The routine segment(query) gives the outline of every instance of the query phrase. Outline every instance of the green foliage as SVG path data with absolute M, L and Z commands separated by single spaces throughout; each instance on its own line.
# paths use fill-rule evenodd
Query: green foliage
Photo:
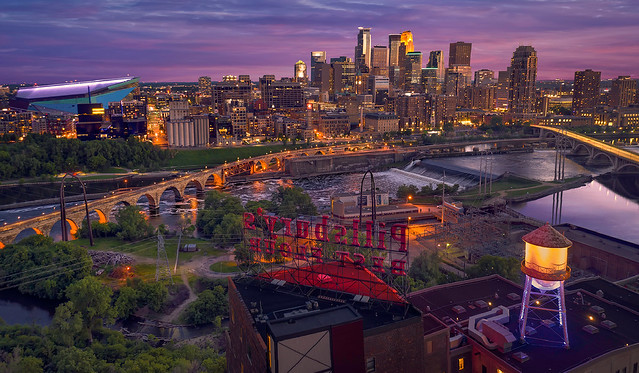
M 83 169 L 87 171 L 100 171 L 114 166 L 132 168 L 157 168 L 167 162 L 172 157 L 172 153 L 154 146 L 148 142 L 141 142 L 134 138 L 129 139 L 81 141 L 77 139 L 59 139 L 51 135 L 28 134 L 23 141 L 0 143 L 0 180 L 39 176 L 45 174 L 52 175 L 64 172 Z
M 217 286 L 212 290 L 206 290 L 199 294 L 198 299 L 188 306 L 185 312 L 185 318 L 188 323 L 199 325 L 213 322 L 227 312 L 228 303 L 226 297 L 225 289 L 221 286 Z
M 68 306 L 72 313 L 78 313 L 82 315 L 83 324 L 88 333 L 89 340 L 92 341 L 92 331 L 101 328 L 103 323 L 112 323 L 114 319 L 113 310 L 111 307 L 111 300 L 112 290 L 104 285 L 95 277 L 89 276 L 72 284 L 66 289 L 66 294 L 70 301 Z
M 441 260 L 437 253 L 430 253 L 426 251 L 422 251 L 419 256 L 412 261 L 409 271 L 409 282 L 411 287 L 411 291 L 413 291 L 432 286 L 451 282 L 458 281 L 460 277 L 449 273 L 445 273 L 440 270 L 440 266 Z
M 74 346 L 70 346 L 72 347 L 60 349 L 54 359 L 56 371 L 60 373 L 92 373 L 97 371 L 93 368 L 97 365 L 97 359 L 92 350 L 86 349 L 80 349 Z
M 512 281 L 519 282 L 521 272 L 519 259 L 512 257 L 503 257 L 487 255 L 483 255 L 476 264 L 476 265 L 467 270 L 468 275 L 472 277 L 480 277 L 495 274 L 497 274 Z
M 153 229 L 148 223 L 138 206 L 125 206 L 118 211 L 116 215 L 116 220 L 118 221 L 119 231 L 116 236 L 123 240 L 133 241 L 148 237 L 153 234 Z
M 120 227 L 117 223 L 109 222 L 105 223 L 101 223 L 98 221 L 92 221 L 91 223 L 92 233 L 94 238 L 117 237 L 117 235 L 120 231 Z M 89 236 L 87 220 L 83 220 L 82 225 L 77 231 L 75 236 L 79 238 L 88 238 Z
M 76 341 L 80 339 L 81 334 L 83 331 L 83 325 L 82 314 L 78 312 L 75 312 L 75 305 L 71 302 L 66 302 L 57 307 L 51 325 L 48 330 L 50 331 L 50 339 L 54 341 L 57 345 L 68 347 L 73 346 Z
M 403 200 L 407 200 L 408 196 L 414 196 L 419 192 L 418 188 L 414 185 L 402 185 L 398 187 L 397 193 L 396 193 L 398 198 Z
M 131 287 L 125 286 L 120 289 L 118 296 L 115 302 L 114 307 L 117 318 L 126 319 L 134 313 L 139 307 L 140 302 L 141 298 L 141 294 L 135 289 Z
M 135 284 L 134 288 L 138 291 L 140 298 L 140 307 L 148 305 L 150 309 L 158 313 L 162 308 L 168 296 L 168 290 L 164 284 L 160 282 L 146 282 L 140 281 Z
M 293 219 L 298 217 L 301 215 L 312 216 L 317 215 L 317 209 L 310 197 L 302 188 L 296 186 L 292 187 L 287 187 L 279 186 L 272 196 L 271 201 L 276 209 L 276 214 L 281 217 L 291 218 Z
M 0 275 L 7 286 L 12 285 L 17 285 L 20 292 L 37 296 L 41 298 L 54 299 L 61 299 L 66 288 L 72 283 L 87 276 L 90 272 L 92 265 L 91 259 L 88 255 L 86 249 L 61 242 L 55 244 L 52 238 L 41 235 L 32 235 L 15 244 L 7 245 L 0 256 Z
M 238 242 L 242 236 L 242 216 L 244 209 L 239 198 L 230 195 L 216 190 L 213 190 L 207 194 L 205 201 L 205 208 L 198 213 L 196 224 L 198 231 L 203 234 L 211 237 L 220 245 L 228 245 Z
M 448 133 L 453 132 L 454 128 L 454 124 L 451 122 L 446 122 L 442 125 L 442 129 L 444 133 Z

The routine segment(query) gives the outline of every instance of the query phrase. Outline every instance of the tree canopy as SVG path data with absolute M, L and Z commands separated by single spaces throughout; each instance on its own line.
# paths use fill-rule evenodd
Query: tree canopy
M 475 265 L 467 270 L 467 273 L 472 277 L 480 277 L 495 274 L 497 274 L 512 281 L 519 282 L 521 271 L 520 260 L 513 257 L 503 257 L 488 255 L 483 255 Z
M 295 219 L 301 215 L 312 216 L 317 215 L 317 209 L 310 197 L 302 188 L 296 186 L 290 187 L 279 186 L 270 199 L 276 210 L 277 216 Z
M 132 137 L 126 140 L 114 139 L 83 141 L 76 139 L 57 138 L 52 135 L 29 134 L 23 141 L 0 143 L 0 180 L 47 175 L 53 175 L 64 172 L 81 170 L 90 171 L 102 171 L 110 167 L 145 168 L 154 169 L 164 164 L 173 156 L 172 152 L 158 148 L 147 142 L 142 142 Z

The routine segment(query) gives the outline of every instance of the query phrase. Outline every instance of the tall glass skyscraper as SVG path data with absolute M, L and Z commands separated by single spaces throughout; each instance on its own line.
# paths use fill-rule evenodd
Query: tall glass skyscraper
M 515 51 L 511 60 L 511 75 L 509 97 L 509 110 L 514 113 L 527 114 L 534 112 L 535 104 L 535 85 L 537 70 L 537 55 L 535 49 L 531 46 L 519 46 Z
M 357 38 L 357 45 L 355 48 L 355 64 L 357 72 L 368 72 L 371 66 L 371 36 L 370 32 L 371 28 L 358 27 L 359 32 Z

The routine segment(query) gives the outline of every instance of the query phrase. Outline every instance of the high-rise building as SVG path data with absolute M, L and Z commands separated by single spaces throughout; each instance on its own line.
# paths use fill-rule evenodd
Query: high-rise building
M 612 86 L 610 92 L 610 97 L 609 102 L 610 106 L 617 107 L 627 107 L 634 103 L 636 94 L 637 86 L 637 82 L 633 79 L 628 76 L 620 76 L 612 82 Z
M 599 91 L 601 76 L 601 71 L 594 71 L 590 69 L 587 69 L 583 71 L 575 71 L 573 94 L 572 109 L 574 114 L 577 115 L 592 114 L 592 109 L 598 104 L 599 98 Z
M 304 63 L 304 62 L 300 60 L 294 64 L 294 80 L 295 82 L 306 83 L 307 79 L 307 68 L 306 63 Z
M 440 83 L 443 82 L 445 75 L 445 68 L 443 60 L 443 51 L 440 50 L 436 51 L 430 51 L 428 65 L 427 63 L 427 68 L 433 68 L 437 69 L 436 77 Z
M 340 58 L 331 58 L 331 64 L 333 75 L 333 89 L 335 94 L 346 93 L 354 93 L 355 77 L 355 65 L 351 58 L 341 56 Z
M 326 52 L 324 51 L 314 51 L 312 52 L 311 53 L 311 82 L 314 82 L 316 78 L 315 77 L 315 71 L 316 71 L 315 67 L 317 63 L 326 63 Z
M 409 30 L 408 30 L 401 33 L 401 43 L 405 45 L 406 45 L 406 53 L 413 52 L 414 50 L 413 36 L 411 31 Z
M 388 38 L 389 40 L 388 50 L 389 54 L 389 66 L 393 67 L 399 65 L 399 48 L 401 41 L 401 34 L 389 34 Z
M 486 69 L 480 69 L 475 72 L 474 86 L 478 87 L 482 87 L 487 86 L 493 83 L 494 79 L 494 71 Z
M 472 44 L 459 41 L 455 43 L 450 43 L 449 58 L 449 67 L 453 67 L 457 65 L 461 65 L 470 66 Z
M 313 82 L 313 86 L 318 87 L 321 94 L 322 93 L 328 93 L 329 97 L 334 94 L 334 84 L 333 80 L 334 76 L 333 69 L 331 64 L 325 63 L 317 63 L 316 66 L 315 81 Z
M 357 45 L 355 48 L 355 66 L 357 72 L 369 72 L 371 65 L 371 36 L 370 32 L 371 28 L 358 27 L 359 32 L 357 38 Z
M 495 94 L 495 108 L 500 111 L 504 111 L 508 110 L 509 94 L 510 87 L 511 69 L 509 66 L 506 71 L 498 71 L 498 77 Z
M 438 69 L 426 67 L 427 68 L 422 68 L 422 76 L 421 81 L 423 88 L 424 93 L 431 94 L 441 94 L 441 85 L 438 80 L 437 75 Z
M 422 68 L 422 53 L 418 51 L 415 51 L 406 53 L 405 62 L 404 89 L 408 91 L 409 90 L 416 91 L 420 91 Z
M 211 96 L 211 77 L 207 76 L 200 76 L 198 80 L 198 91 L 200 95 L 207 96 Z
M 388 77 L 388 50 L 386 46 L 375 46 L 372 48 L 371 67 L 371 75 L 381 76 Z
M 532 46 L 519 46 L 515 51 L 511 60 L 511 73 L 509 97 L 509 110 L 514 113 L 525 114 L 533 113 L 535 106 L 535 85 L 537 70 L 537 54 L 535 50 Z

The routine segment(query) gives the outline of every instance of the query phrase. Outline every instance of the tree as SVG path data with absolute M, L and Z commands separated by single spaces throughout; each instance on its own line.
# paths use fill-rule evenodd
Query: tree
M 442 129 L 444 133 L 448 133 L 453 132 L 454 128 L 454 124 L 450 122 L 446 122 L 442 125 Z
M 198 213 L 196 224 L 198 231 L 205 235 L 211 236 L 221 245 L 226 245 L 236 241 L 241 236 L 242 224 L 242 216 L 244 209 L 239 198 L 215 190 L 208 193 L 205 202 L 205 208 Z
M 6 246 L 0 256 L 0 274 L 5 285 L 18 286 L 18 290 L 23 293 L 49 299 L 60 299 L 64 294 L 65 289 L 72 283 L 88 275 L 91 270 L 92 262 L 85 248 L 62 242 L 54 243 L 52 238 L 41 235 L 33 235 L 22 240 L 18 243 Z
M 422 251 L 418 257 L 414 259 L 410 266 L 409 272 L 409 276 L 417 283 L 418 287 L 429 287 L 440 283 L 442 279 L 442 274 L 439 268 L 441 261 L 437 253 L 429 253 L 426 251 Z
M 111 301 L 112 290 L 104 285 L 94 277 L 86 277 L 69 286 L 65 292 L 71 303 L 68 307 L 74 312 L 79 312 L 82 316 L 84 328 L 88 333 L 89 342 L 93 341 L 92 331 L 102 327 L 103 322 L 110 323 L 113 321 L 113 311 L 110 305 Z
M 61 349 L 55 358 L 55 363 L 56 371 L 60 373 L 91 373 L 96 372 L 94 368 L 97 364 L 97 360 L 93 352 L 89 349 L 84 350 L 72 346 L 72 347 Z
M 417 194 L 419 190 L 418 189 L 415 185 L 401 185 L 398 189 L 396 195 L 397 193 L 397 198 L 403 200 L 407 200 L 409 196 L 413 196 Z
M 512 281 L 518 282 L 521 274 L 520 265 L 520 260 L 513 257 L 503 257 L 488 255 L 483 255 L 475 265 L 467 270 L 468 275 L 472 277 L 480 277 L 495 274 L 497 274 Z
M 290 187 L 285 187 L 281 186 L 272 194 L 271 201 L 276 208 L 277 216 L 294 219 L 301 215 L 312 216 L 317 215 L 317 209 L 310 197 L 302 188 L 296 186 Z
M 188 323 L 198 324 L 204 324 L 214 322 L 217 316 L 218 318 L 225 313 L 228 305 L 224 288 L 220 286 L 216 286 L 213 290 L 206 290 L 199 294 L 198 299 L 190 304 L 185 311 L 185 316 Z
M 59 345 L 68 347 L 73 346 L 75 342 L 80 336 L 83 330 L 83 322 L 81 313 L 75 311 L 75 307 L 73 303 L 69 301 L 60 305 L 56 308 L 52 323 L 49 328 L 50 338 Z
M 125 286 L 120 289 L 119 293 L 114 305 L 115 313 L 118 318 L 126 319 L 134 313 L 139 307 L 141 296 L 139 292 L 135 289 L 129 286 Z
M 148 305 L 150 309 L 154 311 L 159 312 L 162 308 L 168 296 L 168 291 L 166 287 L 163 283 L 159 282 L 143 282 L 141 281 L 136 284 L 135 288 L 139 293 L 141 302 L 140 306 Z
M 120 231 L 117 233 L 117 237 L 123 240 L 127 240 L 132 241 L 147 237 L 153 234 L 153 229 L 146 220 L 139 207 L 137 206 L 125 206 L 117 212 L 116 217 Z

